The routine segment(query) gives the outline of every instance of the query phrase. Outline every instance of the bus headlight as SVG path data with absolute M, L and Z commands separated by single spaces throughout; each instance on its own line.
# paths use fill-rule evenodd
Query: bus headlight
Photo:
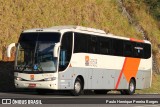
M 15 77 L 15 80 L 21 81 L 22 79 L 23 78 L 17 77 Z
M 56 80 L 56 77 L 48 77 L 50 78 L 46 78 L 43 80 L 47 81 L 51 81 Z

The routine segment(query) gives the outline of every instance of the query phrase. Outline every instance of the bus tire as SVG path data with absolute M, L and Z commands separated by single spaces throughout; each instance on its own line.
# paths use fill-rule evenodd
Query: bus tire
M 135 93 L 136 85 L 135 81 L 132 79 L 131 79 L 129 83 L 129 86 L 127 91 L 126 89 L 126 94 L 129 95 L 133 95 Z
M 129 83 L 128 89 L 126 90 L 120 90 L 120 93 L 123 95 L 133 95 L 135 93 L 136 85 L 134 80 L 132 78 Z
M 77 77 L 74 84 L 74 88 L 71 92 L 72 95 L 75 96 L 79 96 L 80 95 L 82 91 L 82 86 L 83 88 L 82 84 L 83 85 L 80 79 L 78 78 Z

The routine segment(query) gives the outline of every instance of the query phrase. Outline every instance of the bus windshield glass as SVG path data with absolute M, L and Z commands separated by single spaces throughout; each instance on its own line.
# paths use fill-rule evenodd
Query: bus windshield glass
M 51 71 L 55 72 L 56 71 L 57 63 L 57 58 L 53 57 L 53 50 L 56 42 L 57 43 L 58 43 L 60 39 L 60 33 L 50 33 L 52 32 L 46 33 L 47 32 L 43 33 L 42 32 L 40 33 L 22 33 L 20 37 L 19 42 L 17 49 L 16 64 L 15 70 L 25 72 L 31 71 L 37 72 L 36 71 L 48 72 L 47 71 L 51 72 Z

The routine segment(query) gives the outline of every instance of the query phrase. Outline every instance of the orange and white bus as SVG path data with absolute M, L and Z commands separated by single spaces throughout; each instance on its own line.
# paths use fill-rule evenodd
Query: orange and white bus
M 8 56 L 10 56 L 10 51 L 13 46 L 16 46 L 16 55 L 14 71 L 15 81 L 15 86 L 18 88 L 30 88 L 37 89 L 37 92 L 43 93 L 45 89 L 58 90 L 70 90 L 72 95 L 80 95 L 83 90 L 93 90 L 97 94 L 106 94 L 110 90 L 118 90 L 123 94 L 127 94 L 131 95 L 134 94 L 136 89 L 142 89 L 151 87 L 152 77 L 152 62 L 151 43 L 146 40 L 139 40 L 117 36 L 109 33 L 106 33 L 102 30 L 101 30 L 79 26 L 56 26 L 49 28 L 41 28 L 26 30 L 21 33 L 18 43 L 9 45 L 8 50 Z

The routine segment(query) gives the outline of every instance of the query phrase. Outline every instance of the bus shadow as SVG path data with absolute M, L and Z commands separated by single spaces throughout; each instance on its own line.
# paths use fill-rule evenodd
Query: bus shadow
M 14 65 L 14 61 L 0 61 L 0 92 L 6 92 L 15 91 L 16 90 L 14 86 L 14 71 L 13 73 Z

